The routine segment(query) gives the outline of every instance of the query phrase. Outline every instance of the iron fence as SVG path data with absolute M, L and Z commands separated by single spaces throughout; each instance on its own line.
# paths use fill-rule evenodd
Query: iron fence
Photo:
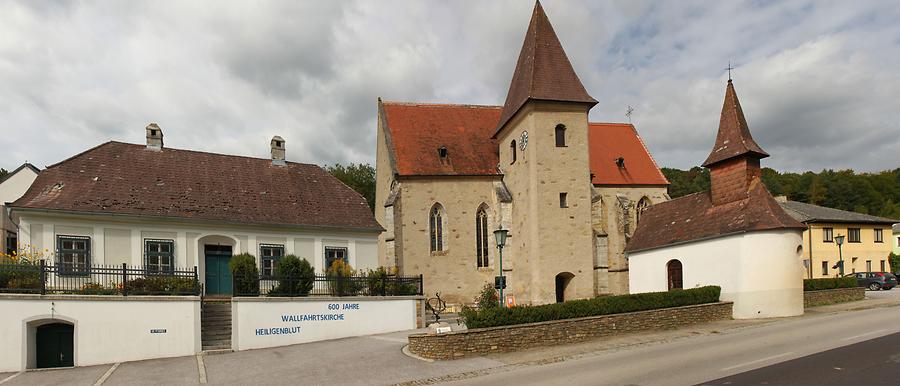
M 243 275 L 236 272 L 233 276 L 233 290 L 234 296 L 286 296 L 290 297 L 301 296 L 410 296 L 423 294 L 423 280 L 422 275 L 414 276 L 404 276 L 377 274 L 345 276 L 333 275 L 287 276 L 257 275 Z
M 42 260 L 38 262 L 0 263 L 0 293 L 61 294 L 108 295 L 200 295 L 202 289 L 198 277 L 197 268 L 189 269 L 156 270 L 143 267 L 128 266 L 124 262 L 121 266 L 105 265 L 74 265 Z

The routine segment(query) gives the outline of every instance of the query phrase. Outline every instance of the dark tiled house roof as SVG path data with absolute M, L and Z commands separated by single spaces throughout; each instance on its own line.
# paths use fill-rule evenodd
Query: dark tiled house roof
M 523 43 L 504 106 L 494 136 L 496 136 L 503 127 L 527 101 L 532 99 L 554 101 L 579 102 L 594 105 L 598 102 L 588 94 L 573 68 L 547 16 L 539 2 L 537 2 Z
M 900 222 L 900 220 L 892 219 L 836 209 L 795 201 L 780 202 L 780 204 L 793 218 L 804 223 L 817 222 L 852 223 L 887 224 L 892 224 Z
M 737 156 L 746 155 L 756 158 L 764 158 L 770 156 L 753 139 L 735 91 L 732 81 L 728 80 L 726 94 L 721 113 L 719 129 L 714 147 L 702 166 L 706 167 L 724 160 L 733 158 Z
M 746 232 L 776 229 L 806 229 L 804 225 L 788 215 L 778 204 L 758 178 L 748 192 L 747 198 L 722 205 L 713 205 L 708 191 L 696 193 L 651 206 L 641 214 L 639 223 L 634 235 L 627 245 L 625 252 L 634 252 Z
M 499 160 L 497 140 L 490 138 L 501 110 L 499 106 L 405 103 L 383 101 L 381 105 L 384 115 L 385 130 L 390 139 L 388 146 L 395 163 L 397 173 L 402 176 L 421 176 L 498 175 L 497 167 Z M 599 185 L 664 185 L 669 184 L 657 166 L 636 130 L 631 124 L 613 123 L 589 123 L 589 146 L 591 171 L 594 175 L 592 182 Z M 442 159 L 437 151 L 441 146 L 447 148 L 447 157 Z M 625 168 L 618 167 L 614 161 L 619 157 L 625 158 Z
M 377 232 L 381 230 L 364 198 L 318 166 L 289 162 L 283 166 L 273 165 L 272 160 L 174 149 L 150 150 L 146 146 L 115 142 L 107 142 L 48 168 L 41 172 L 24 196 L 12 204 L 13 210 L 40 210 L 97 214 L 141 216 L 247 224 L 343 229 Z

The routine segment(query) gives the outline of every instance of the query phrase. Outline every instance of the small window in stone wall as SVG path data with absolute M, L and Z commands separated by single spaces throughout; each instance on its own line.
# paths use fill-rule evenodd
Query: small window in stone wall
M 563 192 L 562 192 L 560 193 L 559 194 L 559 202 L 560 208 L 566 208 L 568 207 L 567 198 L 567 193 Z

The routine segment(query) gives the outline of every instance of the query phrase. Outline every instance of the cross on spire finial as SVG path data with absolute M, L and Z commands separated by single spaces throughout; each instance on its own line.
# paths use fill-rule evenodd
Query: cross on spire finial
M 628 105 L 627 104 L 626 114 L 624 114 L 628 117 L 629 123 L 632 123 L 631 118 L 632 115 L 634 111 L 634 109 L 632 106 Z
M 726 69 L 728 72 L 728 80 L 731 81 L 732 81 L 732 76 L 731 72 L 734 68 L 733 66 L 732 68 L 732 63 L 730 60 Z

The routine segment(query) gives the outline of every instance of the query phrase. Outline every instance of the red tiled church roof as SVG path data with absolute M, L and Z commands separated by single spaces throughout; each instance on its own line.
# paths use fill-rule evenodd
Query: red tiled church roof
M 760 159 L 770 156 L 753 139 L 735 91 L 732 81 L 728 80 L 725 98 L 720 117 L 720 123 L 715 144 L 710 154 L 702 166 L 706 167 L 719 162 L 742 155 L 748 155 Z
M 588 94 L 574 70 L 539 1 L 535 5 L 532 16 L 517 63 L 499 122 L 494 133 L 495 136 L 525 103 L 531 99 L 557 101 L 582 102 L 593 106 L 598 102 Z
M 502 109 L 498 106 L 452 105 L 386 102 L 381 104 L 385 117 L 385 128 L 390 138 L 389 150 L 396 161 L 396 172 L 402 176 L 497 175 L 499 145 L 491 136 Z M 629 124 L 590 123 L 589 145 L 593 184 L 614 185 L 662 185 L 669 184 L 656 165 L 633 126 Z M 619 157 L 625 158 L 625 169 L 620 169 L 613 161 Z M 447 148 L 447 158 L 442 161 L 437 151 L 442 146 Z
M 596 185 L 667 185 L 668 181 L 659 169 L 634 126 L 626 123 L 589 123 L 589 139 L 590 169 L 594 176 L 591 182 Z M 624 162 L 624 167 L 619 167 L 616 162 L 616 158 L 622 158 Z
M 43 170 L 24 196 L 12 204 L 13 209 L 27 209 L 215 221 L 244 224 L 331 228 L 381 232 L 364 198 L 317 165 L 288 162 L 283 166 L 273 165 L 272 160 L 175 149 L 149 150 L 146 146 L 116 142 L 107 142 Z

